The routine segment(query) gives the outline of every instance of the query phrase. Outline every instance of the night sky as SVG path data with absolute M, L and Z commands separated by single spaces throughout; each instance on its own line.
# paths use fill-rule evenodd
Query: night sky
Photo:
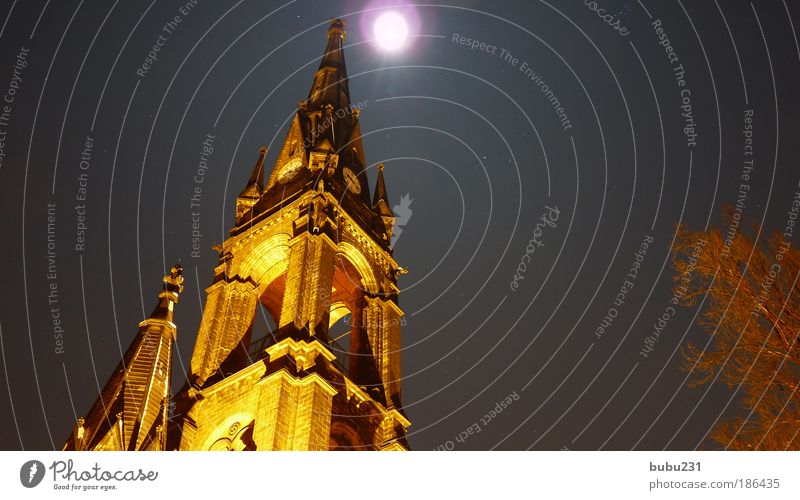
M 403 395 L 412 449 L 687 449 L 716 447 L 706 436 L 717 420 L 741 413 L 737 393 L 719 384 L 688 389 L 680 349 L 689 339 L 704 346 L 709 338 L 696 323 L 699 308 L 681 308 L 660 331 L 659 340 L 645 358 L 641 353 L 672 298 L 670 252 L 677 223 L 700 229 L 722 225 L 722 204 L 736 203 L 745 163 L 745 127 L 752 125 L 753 162 L 744 214 L 767 230 L 782 228 L 800 178 L 798 129 L 800 52 L 795 34 L 800 9 L 786 0 L 732 1 L 466 1 L 394 6 L 410 20 L 413 38 L 405 49 L 391 54 L 378 50 L 369 24 L 388 1 L 139 1 L 4 1 L 0 13 L 0 188 L 2 251 L 0 446 L 4 449 L 60 449 L 78 416 L 86 413 L 155 302 L 164 272 L 179 261 L 187 277 L 177 310 L 178 339 L 173 364 L 173 388 L 183 385 L 217 251 L 234 221 L 234 203 L 263 144 L 271 167 L 298 101 L 306 98 L 324 46 L 329 18 L 344 17 L 349 23 L 345 49 L 352 103 L 363 103 L 361 126 L 372 188 L 381 161 L 400 230 L 393 256 L 411 272 L 401 278 Z M 201 149 L 210 134 L 214 146 L 205 169 L 198 171 Z M 193 254 L 192 220 L 200 226 L 199 249 Z M 149 66 L 145 60 L 161 34 L 162 46 Z M 198 208 L 190 205 L 196 184 L 204 186 Z M 629 287 L 624 281 L 638 258 L 640 267 Z M 64 333 L 54 332 L 53 307 Z M 48 216 L 56 238 L 48 245 Z

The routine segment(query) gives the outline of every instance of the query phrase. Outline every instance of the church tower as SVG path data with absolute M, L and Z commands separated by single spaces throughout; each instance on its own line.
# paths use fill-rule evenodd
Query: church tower
M 221 256 L 210 285 L 185 387 L 176 397 L 176 409 L 169 435 L 169 450 L 405 450 L 408 422 L 401 407 L 400 324 L 403 313 L 398 305 L 397 276 L 405 271 L 393 259 L 390 245 L 394 221 L 380 164 L 374 196 L 369 193 L 359 121 L 360 107 L 351 104 L 343 48 L 346 27 L 341 19 L 332 20 L 327 35 L 327 46 L 307 99 L 301 101 L 270 174 L 265 176 L 266 149 L 261 149 L 248 182 L 236 201 L 236 221 L 228 239 L 218 249 Z M 276 327 L 261 339 L 254 338 L 257 311 L 266 310 Z M 333 338 L 330 327 L 349 317 L 344 334 L 346 349 Z
M 351 104 L 343 51 L 344 21 L 331 20 L 326 49 L 307 100 L 301 101 L 268 179 L 264 167 L 267 150 L 261 149 L 247 184 L 237 198 L 235 224 L 228 239 L 218 248 L 220 255 L 208 293 L 185 385 L 172 401 L 170 397 L 171 356 L 177 330 L 172 313 L 184 284 L 180 265 L 165 276 L 157 307 L 139 326 L 139 332 L 88 414 L 78 419 L 64 450 L 407 450 L 406 429 L 410 425 L 401 406 L 400 331 L 402 312 L 398 305 L 397 276 L 406 272 L 393 259 L 390 245 L 394 221 L 383 176 L 383 166 L 379 164 L 374 197 L 369 194 L 359 122 L 360 108 Z M 264 337 L 255 338 L 256 314 L 262 310 L 269 314 L 275 327 Z M 345 331 L 334 338 L 330 328 L 347 320 Z

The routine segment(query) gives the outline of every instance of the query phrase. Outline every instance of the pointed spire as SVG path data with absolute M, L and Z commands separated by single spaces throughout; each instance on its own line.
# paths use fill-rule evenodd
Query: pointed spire
M 345 66 L 343 50 L 343 44 L 346 37 L 346 30 L 345 32 L 346 23 L 343 19 L 331 18 L 327 36 L 328 41 L 325 53 L 323 55 L 319 68 L 320 69 L 327 67 L 333 67 L 345 73 Z
M 384 165 L 380 162 L 377 167 L 378 169 L 378 176 L 373 201 L 373 208 L 380 217 L 393 217 L 393 213 L 389 205 L 388 196 L 383 173 L 384 169 Z
M 238 223 L 242 218 L 258 201 L 261 197 L 264 191 L 264 162 L 267 152 L 267 148 L 262 146 L 259 151 L 259 156 L 254 166 L 247 184 L 237 198 L 236 203 L 236 219 Z
M 345 26 L 345 21 L 341 19 L 331 19 L 327 35 L 328 41 L 307 100 L 309 109 L 322 110 L 326 104 L 332 105 L 335 111 L 342 109 L 348 110 L 350 106 L 349 89 L 343 47 L 343 43 L 346 37 Z
M 365 173 L 365 161 L 359 117 L 366 104 L 351 105 L 343 46 L 345 38 L 345 22 L 340 19 L 332 19 L 327 34 L 327 44 L 314 77 L 308 98 L 298 103 L 298 108 L 263 189 L 259 191 L 253 180 L 237 199 L 235 234 L 248 228 L 263 213 L 281 205 L 280 201 L 317 184 L 311 177 L 322 176 L 325 180 L 325 187 L 337 196 L 349 190 L 346 203 L 357 203 L 358 208 L 348 207 L 369 212 L 372 208 L 371 194 Z M 348 188 L 355 180 L 360 184 L 355 188 Z M 382 212 L 388 216 L 390 211 L 387 205 Z M 349 182 L 345 177 L 345 169 L 349 171 Z
M 264 180 L 264 171 L 263 166 L 267 151 L 266 147 L 262 146 L 259 151 L 259 156 L 254 166 L 247 184 L 243 191 L 240 193 L 240 197 L 253 198 L 259 198 L 263 192 Z
M 393 232 L 395 219 L 394 214 L 389 204 L 387 191 L 384 178 L 384 164 L 378 163 L 378 176 L 372 206 L 373 210 L 383 223 L 383 232 L 384 242 L 388 245 L 390 244 Z
M 163 279 L 163 286 L 158 303 L 152 314 L 139 324 L 139 331 L 128 348 L 122 360 L 105 385 L 98 398 L 85 417 L 80 419 L 72 434 L 65 444 L 64 450 L 117 450 L 163 449 L 163 440 L 154 443 L 152 436 L 158 436 L 158 426 L 164 429 L 167 423 L 172 350 L 177 328 L 173 322 L 174 307 L 183 288 L 182 267 L 176 264 Z

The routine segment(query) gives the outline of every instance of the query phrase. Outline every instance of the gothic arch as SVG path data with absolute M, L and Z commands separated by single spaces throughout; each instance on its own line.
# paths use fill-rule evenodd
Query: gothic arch
M 263 294 L 270 283 L 287 271 L 290 235 L 285 233 L 277 233 L 257 243 L 252 244 L 245 255 L 231 270 L 231 274 L 237 274 L 243 278 L 250 278 L 259 286 L 259 297 Z M 236 252 L 242 252 L 241 248 Z
M 351 314 L 351 310 L 345 302 L 341 301 L 337 301 L 331 304 L 330 311 L 329 326 L 331 326 L 344 316 Z
M 245 279 L 250 279 L 258 287 L 257 292 L 258 301 L 262 303 L 267 309 L 276 323 L 280 314 L 281 300 L 283 293 L 283 281 L 288 265 L 288 259 L 290 235 L 286 233 L 277 233 L 254 244 L 248 249 L 245 257 L 232 267 L 231 272 L 236 274 Z M 257 311 L 253 308 L 253 314 Z
M 338 244 L 339 255 L 348 260 L 351 265 L 356 269 L 361 280 L 361 285 L 368 293 L 376 294 L 380 291 L 378 283 L 372 266 L 369 261 L 360 250 L 347 241 L 343 241 Z

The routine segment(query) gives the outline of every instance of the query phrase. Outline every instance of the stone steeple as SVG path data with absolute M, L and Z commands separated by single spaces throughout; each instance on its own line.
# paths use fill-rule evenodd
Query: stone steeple
M 260 197 L 253 175 L 238 200 L 259 198 L 238 214 L 230 237 L 219 246 L 220 260 L 209 287 L 186 385 L 176 398 L 176 411 L 180 417 L 171 447 L 183 450 L 406 450 L 406 429 L 410 424 L 403 412 L 401 403 L 400 326 L 403 313 L 398 304 L 397 276 L 403 272 L 391 255 L 390 242 L 393 217 L 381 165 L 374 199 L 369 190 L 359 119 L 362 107 L 352 106 L 343 50 L 345 22 L 333 19 L 327 33 L 327 44 L 307 99 L 300 102 Z M 351 318 L 347 326 L 348 348 L 334 342 L 329 328 L 343 318 Z M 275 327 L 268 332 L 259 332 L 258 314 L 270 316 Z
M 360 113 L 366 107 L 365 103 L 352 104 L 351 99 L 343 49 L 343 43 L 346 37 L 344 20 L 332 19 L 327 34 L 327 44 L 314 78 L 307 98 L 299 102 L 296 113 L 292 120 L 286 137 L 276 159 L 262 196 L 249 212 L 243 214 L 238 220 L 239 225 L 247 226 L 277 205 L 283 205 L 294 197 L 318 185 L 321 179 L 326 189 L 337 195 L 364 227 L 369 227 L 374 220 L 366 172 L 366 166 L 359 122 Z
M 170 360 L 176 329 L 171 315 L 183 282 L 179 265 L 166 278 L 154 313 L 140 324 L 139 333 L 87 416 L 79 420 L 64 449 L 162 450 L 406 450 L 408 421 L 401 406 L 401 311 L 397 278 L 404 271 L 393 258 L 389 242 L 393 218 L 381 165 L 374 197 L 370 195 L 358 116 L 363 107 L 351 105 L 343 49 L 345 22 L 334 18 L 327 32 L 327 45 L 307 99 L 300 102 L 268 180 L 264 183 L 266 150 L 262 148 L 246 186 L 236 200 L 236 221 L 226 241 L 215 247 L 220 255 L 207 294 L 185 385 L 171 402 L 169 395 Z M 343 318 L 351 318 L 346 325 L 349 347 L 341 347 L 328 332 Z M 270 317 L 275 327 L 265 332 L 256 317 L 262 314 Z
M 70 437 L 64 446 L 64 450 L 109 450 L 118 451 L 165 450 L 167 425 L 170 402 L 170 382 L 172 346 L 176 338 L 177 328 L 173 321 L 174 307 L 183 288 L 182 266 L 176 265 L 163 279 L 163 288 L 158 297 L 158 303 L 151 315 L 139 324 L 139 330 L 121 361 L 86 416 L 79 419 Z

